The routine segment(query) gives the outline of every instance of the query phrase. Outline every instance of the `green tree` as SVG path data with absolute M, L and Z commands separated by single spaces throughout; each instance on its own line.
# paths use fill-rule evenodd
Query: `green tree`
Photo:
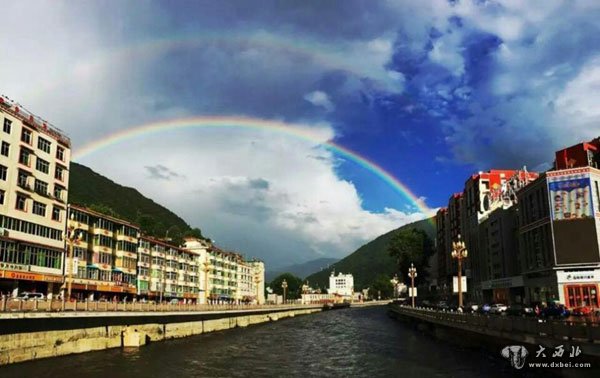
M 287 299 L 296 299 L 300 298 L 301 293 L 301 289 L 303 282 L 301 278 L 296 276 L 291 273 L 283 273 L 278 276 L 271 281 L 268 286 L 273 290 L 273 292 L 279 295 L 283 295 L 282 283 L 285 278 L 288 285 L 286 295 Z
M 156 222 L 156 220 L 152 216 L 145 214 L 138 213 L 138 215 L 136 219 L 136 224 L 140 225 L 141 232 L 147 235 L 153 235 L 154 233 L 154 229 Z
M 174 225 L 170 227 L 169 227 L 166 232 L 166 236 L 171 239 L 173 245 L 181 245 L 183 242 L 183 235 L 179 227 L 175 225 Z
M 200 239 L 204 239 L 204 236 L 203 236 L 200 228 L 195 227 L 184 232 L 183 235 L 185 237 L 191 237 Z
M 426 277 L 426 269 L 428 266 L 428 259 L 434 254 L 434 244 L 432 240 L 425 231 L 419 229 L 412 228 L 408 229 L 402 229 L 393 235 L 388 247 L 388 251 L 391 256 L 396 258 L 399 271 L 403 277 L 407 277 L 409 266 L 413 263 L 417 269 L 419 275 L 422 279 Z
M 383 274 L 379 274 L 376 278 L 371 284 L 369 288 L 369 295 L 371 298 L 378 299 L 379 295 L 383 300 L 384 299 L 392 298 L 394 291 L 393 285 L 391 282 L 391 278 Z

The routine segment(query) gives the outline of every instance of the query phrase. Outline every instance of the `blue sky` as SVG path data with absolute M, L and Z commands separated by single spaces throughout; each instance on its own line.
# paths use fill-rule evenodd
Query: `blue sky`
M 204 115 L 236 115 L 306 125 L 324 141 L 330 139 L 377 163 L 409 187 L 432 208 L 445 205 L 450 194 L 461 189 L 468 175 L 479 170 L 528 166 L 529 170 L 549 168 L 555 149 L 600 135 L 598 92 L 600 85 L 600 7 L 597 1 L 285 1 L 168 1 L 106 1 L 69 3 L 57 1 L 10 2 L 4 6 L 8 14 L 26 15 L 31 21 L 24 29 L 17 16 L 0 25 L 0 45 L 5 53 L 0 56 L 1 91 L 67 131 L 74 141 L 74 149 L 108 134 L 153 121 Z M 264 259 L 273 266 L 320 257 L 341 257 L 381 233 L 423 217 L 412 204 L 365 169 L 309 143 L 258 131 L 237 134 L 196 130 L 147 137 L 105 149 L 82 159 L 83 163 L 120 183 L 135 187 L 201 228 L 225 247 Z

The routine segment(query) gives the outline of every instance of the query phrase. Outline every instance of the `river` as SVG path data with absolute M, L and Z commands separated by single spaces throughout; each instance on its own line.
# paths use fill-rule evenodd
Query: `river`
M 0 377 L 100 377 L 104 378 L 133 377 L 325 377 L 451 377 L 507 377 L 515 373 L 506 361 L 482 351 L 464 349 L 439 341 L 387 316 L 385 307 L 344 309 L 297 317 L 259 325 L 155 343 L 135 350 L 115 349 L 21 363 L 0 368 Z

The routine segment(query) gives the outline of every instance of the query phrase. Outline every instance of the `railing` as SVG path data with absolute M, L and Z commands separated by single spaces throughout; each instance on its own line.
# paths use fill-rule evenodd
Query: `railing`
M 405 306 L 394 306 L 392 311 L 425 321 L 452 327 L 466 329 L 476 332 L 488 334 L 492 331 L 508 334 L 513 333 L 527 334 L 564 340 L 578 339 L 592 342 L 600 340 L 600 324 L 596 319 L 586 318 L 579 320 L 564 320 L 542 319 L 529 317 L 472 314 L 440 311 L 424 308 L 413 308 Z
M 203 304 L 181 303 L 173 304 L 167 303 L 145 302 L 86 301 L 36 300 L 23 300 L 8 298 L 10 299 L 0 299 L 0 313 L 31 312 L 59 312 L 63 311 L 92 312 L 189 312 L 212 311 L 228 311 L 272 309 L 277 309 L 293 307 L 296 308 L 314 308 L 319 305 L 304 305 L 299 303 L 273 304 L 255 305 L 247 304 Z

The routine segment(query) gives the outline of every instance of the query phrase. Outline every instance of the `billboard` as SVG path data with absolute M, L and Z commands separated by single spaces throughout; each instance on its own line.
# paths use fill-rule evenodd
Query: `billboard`
M 550 202 L 552 222 L 552 232 L 554 241 L 556 264 L 561 265 L 591 263 L 600 263 L 600 256 L 593 202 L 591 181 L 590 176 L 591 172 L 589 167 L 583 167 L 559 171 L 552 171 L 547 173 L 549 198 Z
M 586 177 L 560 176 L 551 180 L 550 177 L 548 183 L 552 216 L 552 220 L 556 221 L 578 219 L 593 218 L 593 213 L 591 184 L 589 176 Z

